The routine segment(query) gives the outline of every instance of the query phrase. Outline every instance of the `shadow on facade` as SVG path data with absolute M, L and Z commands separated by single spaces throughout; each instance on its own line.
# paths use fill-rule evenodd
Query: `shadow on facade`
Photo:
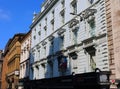
M 29 52 L 29 55 L 27 60 L 25 60 L 25 65 L 24 68 L 25 70 L 24 73 L 23 73 L 23 70 L 22 73 L 23 73 L 22 75 L 23 78 L 21 78 L 19 79 L 19 85 L 18 85 L 18 89 L 26 89 L 26 82 L 30 81 L 30 75 L 29 75 L 30 74 L 30 52 Z M 23 75 L 23 74 L 25 74 Z M 23 63 L 22 64 L 23 64 Z
M 71 74 L 70 68 L 71 70 L 71 64 L 69 62 L 68 56 L 65 54 L 66 52 L 63 47 L 64 46 L 63 41 L 64 43 L 63 37 L 62 39 L 61 36 L 57 38 L 51 37 L 49 37 L 49 43 L 46 44 L 50 44 L 49 49 L 49 55 L 45 58 L 38 60 L 40 61 L 35 61 L 34 58 L 35 54 L 32 53 L 31 55 L 30 66 L 32 65 L 32 67 L 30 71 L 30 79 L 32 80 L 28 80 L 24 81 L 24 89 L 88 89 L 88 86 L 91 89 L 109 89 L 109 75 L 110 73 L 106 71 L 107 72 L 100 72 L 102 71 L 97 72 L 93 72 L 80 74 Z M 39 70 L 39 78 L 32 78 L 34 77 L 33 74 L 38 72 L 34 71 L 33 67 L 34 63 L 35 65 L 39 64 L 37 65 L 42 66 L 38 68 L 42 68 L 42 71 Z M 43 45 L 43 50 L 41 51 L 45 51 L 46 49 L 46 45 Z M 45 46 L 45 49 L 44 48 Z
M 51 36 L 50 38 L 49 36 L 49 56 L 47 57 L 47 61 L 46 65 L 47 63 L 46 68 L 46 76 L 44 77 L 49 78 L 56 77 L 70 75 L 70 66 L 69 62 L 68 57 L 69 56 L 65 55 L 66 51 L 64 48 L 65 44 L 64 46 L 64 37 L 63 36 L 59 36 L 56 38 Z

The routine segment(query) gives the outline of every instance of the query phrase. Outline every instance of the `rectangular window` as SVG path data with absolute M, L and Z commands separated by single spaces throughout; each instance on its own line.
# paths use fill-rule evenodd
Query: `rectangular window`
M 65 13 L 64 8 L 60 13 L 61 19 L 61 23 L 64 24 L 65 20 Z
M 41 24 L 39 24 L 39 29 L 41 29 Z
M 38 34 L 39 36 L 39 41 L 41 38 L 41 32 L 39 30 Z
M 96 68 L 96 49 L 92 46 L 89 47 L 85 49 L 88 54 L 89 60 L 89 64 L 88 64 L 91 72 L 93 72 Z
M 49 62 L 48 60 L 49 72 L 49 77 L 52 78 L 53 76 L 53 63 L 50 58 L 49 60 L 48 58 Z
M 58 69 L 60 73 L 60 75 L 65 75 L 65 74 L 67 67 L 67 58 L 63 56 L 60 56 L 56 59 L 58 59 Z
M 45 18 L 45 27 L 44 25 L 45 36 L 47 36 L 47 18 Z
M 60 45 L 60 49 L 63 49 L 64 47 L 64 36 L 61 36 L 60 39 L 59 43 Z
M 72 13 L 77 14 L 77 2 L 78 1 L 74 0 L 71 2 L 72 12 Z
M 46 56 L 46 45 L 44 48 L 44 56 Z
M 52 14 L 53 19 L 54 17 L 54 13 L 55 13 L 53 9 Z
M 94 71 L 96 67 L 95 56 L 95 52 L 96 51 L 90 53 L 90 61 L 91 71 Z
M 65 6 L 65 0 L 62 0 L 61 3 L 63 9 Z
M 40 30 L 38 33 L 39 37 L 41 34 Z
M 45 18 L 45 23 L 47 26 L 47 18 Z
M 51 41 L 50 46 L 50 51 L 51 53 L 49 54 L 53 54 L 54 52 L 54 43 L 55 42 Z
M 36 32 L 36 27 L 34 30 L 35 34 Z
M 78 34 L 78 29 L 76 29 L 78 28 L 74 29 L 73 34 L 73 40 L 74 44 L 77 44 Z
M 46 65 L 47 64 L 43 63 L 41 65 L 43 71 L 42 72 L 42 77 L 44 78 L 46 74 Z
M 90 28 L 89 32 L 91 36 L 95 36 L 95 22 L 96 21 L 92 20 L 90 21 L 89 22 L 89 28 Z
M 40 59 L 40 50 L 38 50 L 38 59 Z
M 39 79 L 39 66 L 36 66 L 36 79 Z
M 45 26 L 44 29 L 45 36 L 47 36 L 47 26 Z
M 53 9 L 52 14 L 51 24 L 51 28 L 53 32 L 54 30 L 54 11 Z
M 51 28 L 53 32 L 54 30 L 54 19 L 51 20 L 51 25 L 52 27 Z
M 36 40 L 36 36 L 33 36 L 33 39 Z

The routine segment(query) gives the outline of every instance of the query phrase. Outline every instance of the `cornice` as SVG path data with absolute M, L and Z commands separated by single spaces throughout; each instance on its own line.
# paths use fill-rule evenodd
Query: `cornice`
M 87 10 L 91 8 L 97 4 L 97 2 L 98 4 L 100 0 L 98 0 L 89 7 L 80 12 L 77 16 L 76 14 L 75 17 L 74 17 L 68 21 L 63 25 L 57 29 L 55 31 L 45 38 L 40 42 L 37 44 L 39 44 L 46 40 L 51 36 L 52 36 L 56 33 L 62 29 L 63 29 L 63 27 L 71 23 L 71 21 L 72 21 L 77 17 L 79 16 Z M 39 20 L 38 20 L 35 22 L 30 26 L 31 28 L 32 29 L 38 22 L 42 17 L 42 14 L 44 17 L 44 14 L 40 13 L 39 14 L 36 18 L 36 20 L 39 16 Z M 35 48 L 36 48 L 36 46 L 35 44 L 32 48 L 32 49 Z M 57 2 L 59 0 L 55 1 Z M 43 12 L 44 12 L 44 11 L 43 10 Z
M 14 60 L 16 59 L 14 58 L 20 58 L 20 54 L 15 54 L 13 57 L 8 60 L 8 64 Z
M 60 0 L 53 0 L 50 4 L 45 10 L 41 12 L 35 17 L 35 21 L 31 24 L 30 28 L 32 29 L 44 16 L 49 12 L 47 11 L 51 11 L 49 10 Z

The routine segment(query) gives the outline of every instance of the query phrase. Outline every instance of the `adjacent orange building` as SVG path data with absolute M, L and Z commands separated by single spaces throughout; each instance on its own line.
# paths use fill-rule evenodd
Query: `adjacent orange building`
M 1 89 L 16 89 L 18 87 L 19 79 L 19 65 L 20 55 L 21 49 L 21 45 L 20 41 L 21 41 L 25 34 L 18 33 L 20 34 L 15 34 L 13 38 L 9 40 L 6 46 L 4 56 L 3 68 L 2 77 L 2 85 Z
M 2 76 L 1 80 L 2 79 L 1 89 L 7 89 L 7 82 L 6 78 L 7 70 L 7 63 L 8 55 L 7 54 L 9 49 L 8 48 L 8 44 L 10 43 L 11 39 L 7 42 L 5 49 L 4 56 L 3 54 L 4 58 L 3 63 Z

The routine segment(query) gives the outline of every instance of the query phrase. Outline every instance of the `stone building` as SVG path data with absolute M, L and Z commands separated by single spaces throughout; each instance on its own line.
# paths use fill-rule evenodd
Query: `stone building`
M 120 1 L 118 0 L 105 0 L 106 6 L 106 15 L 107 23 L 108 39 L 108 43 L 109 53 L 109 57 L 110 71 L 112 72 L 111 75 L 110 80 L 111 78 L 111 88 L 116 89 L 118 86 L 118 89 L 120 88 L 120 32 L 119 28 L 120 30 L 120 24 L 119 26 L 120 22 L 119 20 L 120 18 L 120 14 L 119 16 L 120 12 Z
M 111 71 L 110 79 L 111 85 L 110 87 L 113 89 L 119 88 L 120 86 L 120 61 L 119 57 L 120 51 L 120 37 L 119 33 L 120 33 L 119 27 L 120 29 L 119 22 L 120 1 L 118 0 L 45 0 L 42 6 L 40 13 L 34 15 L 33 21 L 30 27 L 31 31 L 31 40 L 30 61 L 30 71 L 29 71 L 31 80 L 37 80 L 57 77 L 73 75 L 81 74 L 90 73 L 94 72 L 97 67 L 100 71 Z M 4 72 L 2 74 L 2 89 L 6 89 L 8 84 L 4 82 L 6 81 L 10 83 L 10 81 L 14 82 L 14 77 L 9 77 L 17 71 L 13 71 L 10 66 L 12 65 L 11 62 L 12 62 L 14 57 L 12 53 L 14 49 L 14 43 L 13 45 L 15 39 L 11 39 L 6 46 L 4 55 L 4 59 L 3 68 Z M 30 39 L 28 35 L 22 40 L 21 54 L 20 71 L 21 69 L 20 75 L 20 79 L 27 77 L 27 73 L 25 76 L 25 65 L 29 63 L 28 61 L 27 63 L 28 55 L 28 54 L 27 45 L 25 45 L 26 41 L 27 41 L 29 45 Z M 22 54 L 25 52 L 23 56 Z M 28 37 L 28 39 L 25 38 Z
M 3 68 L 2 73 L 2 89 L 14 89 L 18 88 L 19 78 L 19 65 L 20 61 L 19 63 L 20 59 L 21 45 L 20 41 L 21 41 L 24 35 L 25 34 L 20 33 L 19 34 L 15 34 L 14 37 L 9 40 L 6 46 L 4 56 Z
M 23 83 L 21 84 L 25 83 L 23 82 L 29 79 L 29 64 L 30 54 L 31 40 L 31 31 L 29 31 L 23 38 L 21 41 L 21 49 L 20 62 L 20 72 L 19 79 L 19 83 Z M 23 89 L 23 85 L 21 85 L 20 87 L 19 85 L 19 89 Z
M 106 7 L 105 0 L 46 0 L 42 6 L 41 12 L 36 15 L 31 26 L 30 26 L 32 31 L 31 36 L 31 41 L 32 39 L 31 46 L 31 58 L 30 62 L 31 62 L 30 78 L 34 80 L 37 79 L 56 77 L 74 74 L 78 74 L 91 72 L 95 71 L 96 68 L 98 68 L 102 71 L 110 71 L 109 60 L 108 43 L 107 28 L 106 11 Z
M 7 64 L 8 55 L 7 54 L 9 49 L 8 46 L 11 40 L 10 38 L 5 47 L 5 48 L 3 56 L 4 58 L 3 57 L 3 62 L 2 75 L 2 80 L 1 89 L 7 89 L 8 87 L 6 76 L 7 72 L 8 69 Z

